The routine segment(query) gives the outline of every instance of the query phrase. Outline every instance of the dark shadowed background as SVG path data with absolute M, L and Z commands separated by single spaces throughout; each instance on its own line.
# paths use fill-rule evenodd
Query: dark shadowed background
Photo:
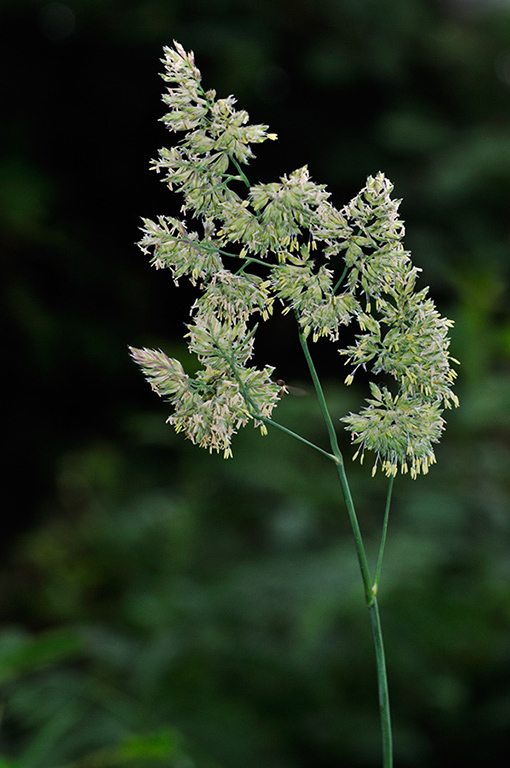
M 0 201 L 4 405 L 0 587 L 1 768 L 87 768 L 165 766 L 172 768 L 355 768 L 381 765 L 374 655 L 350 533 L 333 471 L 327 462 L 281 434 L 260 435 L 249 427 L 234 441 L 234 460 L 226 461 L 195 448 L 164 424 L 168 409 L 150 390 L 127 355 L 127 345 L 160 347 L 186 359 L 182 336 L 194 291 L 151 269 L 138 247 L 140 217 L 175 212 L 180 204 L 147 168 L 158 148 L 175 140 L 158 121 L 163 112 L 160 56 L 174 38 L 195 52 L 206 86 L 235 96 L 254 122 L 267 123 L 280 139 L 260 146 L 249 177 L 269 182 L 307 163 L 314 180 L 328 185 L 339 208 L 381 169 L 393 182 L 406 224 L 406 242 L 442 314 L 455 318 L 451 353 L 460 360 L 460 410 L 452 413 L 431 474 L 417 481 L 398 478 L 380 595 L 394 717 L 396 766 L 508 765 L 510 741 L 510 1 L 498 0 L 73 0 L 64 3 L 3 0 L 0 11 L 1 80 Z M 292 326 L 277 316 L 263 332 L 256 354 L 285 380 L 309 387 Z M 375 546 L 382 519 L 386 484 L 366 467 L 348 466 L 363 529 Z M 345 372 L 336 351 L 321 343 L 316 352 L 335 419 L 357 405 L 365 392 L 342 385 Z M 313 397 L 288 395 L 278 408 L 278 420 L 324 445 L 325 435 Z

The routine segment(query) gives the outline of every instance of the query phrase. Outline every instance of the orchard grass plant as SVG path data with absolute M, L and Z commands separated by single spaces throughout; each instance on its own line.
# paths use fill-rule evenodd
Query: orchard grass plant
M 274 427 L 322 454 L 335 468 L 351 525 L 375 647 L 384 768 L 392 766 L 392 733 L 385 657 L 378 601 L 378 590 L 394 481 L 398 473 L 414 479 L 427 473 L 435 461 L 434 447 L 445 430 L 444 411 L 459 404 L 452 388 L 456 376 L 449 351 L 451 321 L 440 316 L 426 288 L 417 288 L 419 272 L 403 245 L 404 225 L 398 215 L 399 201 L 392 198 L 392 184 L 381 172 L 369 178 L 360 193 L 340 210 L 333 205 L 325 185 L 314 183 L 306 166 L 270 183 L 252 183 L 245 172 L 256 144 L 278 138 L 264 125 L 251 125 L 246 111 L 237 109 L 235 97 L 218 98 L 214 90 L 204 90 L 193 55 L 177 43 L 164 49 L 164 80 L 168 86 L 163 98 L 168 110 L 161 121 L 181 139 L 170 149 L 161 149 L 152 166 L 171 190 L 182 195 L 181 215 L 144 219 L 140 246 L 156 269 L 169 269 L 176 284 L 186 277 L 200 292 L 191 309 L 185 340 L 199 367 L 193 376 L 161 350 L 129 348 L 133 359 L 139 365 L 153 390 L 172 405 L 168 423 L 198 446 L 231 459 L 233 435 L 250 422 L 264 435 Z M 369 375 L 370 395 L 360 412 L 342 415 L 339 420 L 350 435 L 354 458 L 362 462 L 370 456 L 372 476 L 379 470 L 389 479 L 379 552 L 372 577 L 348 479 L 341 443 L 313 360 L 312 347 L 320 337 L 330 341 L 347 387 L 361 369 Z M 274 379 L 274 368 L 251 366 L 258 326 L 272 316 L 275 306 L 295 317 L 297 332 L 325 425 L 330 448 L 324 449 L 273 418 L 274 411 L 286 390 L 284 382 Z M 339 348 L 341 325 L 352 327 L 352 344 Z

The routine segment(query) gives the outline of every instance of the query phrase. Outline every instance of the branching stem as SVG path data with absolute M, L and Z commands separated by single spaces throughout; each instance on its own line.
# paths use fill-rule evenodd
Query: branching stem
M 213 336 L 215 346 L 220 354 L 230 367 L 234 376 L 238 383 L 241 392 L 246 402 L 249 406 L 251 410 L 251 415 L 255 420 L 274 427 L 305 444 L 324 455 L 331 460 L 338 464 L 338 457 L 328 452 L 318 446 L 292 430 L 260 413 L 245 386 L 244 383 L 239 375 L 233 360 Z
M 364 590 L 365 601 L 369 611 L 376 658 L 379 703 L 383 748 L 383 768 L 392 768 L 393 762 L 392 734 L 387 675 L 381 623 L 376 595 L 386 535 L 393 482 L 392 476 L 387 497 L 383 531 L 376 572 L 376 581 L 372 584 L 366 553 L 358 520 L 335 430 L 319 378 L 309 350 L 305 335 L 300 332 L 300 341 L 316 391 L 319 404 L 328 432 L 333 454 L 339 459 L 336 467 L 353 533 Z
M 376 569 L 376 573 L 373 588 L 374 594 L 377 594 L 384 551 L 386 539 L 389 517 L 393 487 L 395 477 L 391 474 L 389 481 L 383 525 L 383 527 Z

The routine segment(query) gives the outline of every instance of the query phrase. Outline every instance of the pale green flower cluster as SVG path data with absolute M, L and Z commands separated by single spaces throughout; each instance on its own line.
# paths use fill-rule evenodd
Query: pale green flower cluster
M 404 473 L 409 470 L 414 478 L 420 471 L 426 473 L 435 459 L 432 445 L 439 440 L 444 424 L 441 414 L 443 407 L 458 406 L 458 400 L 451 388 L 456 375 L 450 364 L 448 332 L 452 322 L 440 316 L 425 289 L 416 294 L 415 285 L 419 271 L 412 263 L 401 242 L 405 229 L 397 214 L 398 202 L 391 199 L 392 185 L 381 175 L 368 179 L 365 189 L 343 210 L 352 233 L 345 257 L 349 270 L 347 282 L 352 292 L 365 298 L 365 310 L 358 315 L 357 322 L 362 332 L 356 336 L 356 343 L 341 352 L 356 369 L 369 363 L 374 375 L 390 375 L 397 383 L 398 391 L 395 396 L 385 387 L 372 386 L 373 397 L 359 415 L 351 414 L 343 419 L 352 433 L 354 442 L 361 446 L 359 453 L 362 459 L 366 449 L 376 452 L 375 470 L 379 459 L 386 474 L 395 474 L 399 466 Z M 348 384 L 354 379 L 352 372 L 346 379 Z
M 282 391 L 271 379 L 272 367 L 250 368 L 257 317 L 267 320 L 277 300 L 285 312 L 294 312 L 303 338 L 339 340 L 339 328 L 356 318 L 360 331 L 353 345 L 340 351 L 352 369 L 346 380 L 350 384 L 357 368 L 369 366 L 377 377 L 393 377 L 398 393 L 372 384 L 372 398 L 360 414 L 343 418 L 362 457 L 368 449 L 389 476 L 399 467 L 415 476 L 434 461 L 433 447 L 443 430 L 442 409 L 458 403 L 451 389 L 454 377 L 448 353 L 450 322 L 440 317 L 426 291 L 414 292 L 418 274 L 402 244 L 404 228 L 397 214 L 398 202 L 391 200 L 391 183 L 381 174 L 369 179 L 363 191 L 341 211 L 332 206 L 325 186 L 313 182 L 305 166 L 272 183 L 251 185 L 242 168 L 254 156 L 251 145 L 276 138 L 265 125 L 250 125 L 247 112 L 235 108 L 235 98 L 218 99 L 214 91 L 204 91 L 194 57 L 177 43 L 165 50 L 163 79 L 170 85 L 163 99 L 171 110 L 161 119 L 171 131 L 184 133 L 176 147 L 161 150 L 153 166 L 170 188 L 183 194 L 182 218 L 161 216 L 156 221 L 144 220 L 141 249 L 150 254 L 153 267 L 170 269 L 175 281 L 185 276 L 202 291 L 193 308 L 187 338 L 190 351 L 197 356 L 203 368 L 191 380 L 178 362 L 158 351 L 130 350 L 154 389 L 172 403 L 174 410 L 168 421 L 198 445 L 231 455 L 231 437 L 250 420 L 263 428 Z M 185 216 L 195 219 L 192 227 Z
M 223 454 L 225 458 L 231 457 L 231 437 L 251 420 L 266 433 L 263 419 L 270 416 L 279 396 L 280 387 L 271 381 L 272 368 L 266 366 L 262 371 L 246 365 L 253 352 L 253 333 L 247 333 L 242 323 L 234 327 L 223 324 L 212 314 L 196 316 L 194 323 L 189 326 L 188 338 L 190 351 L 196 355 L 203 366 L 192 379 L 184 371 L 179 361 L 166 356 L 162 351 L 130 348 L 131 354 L 136 363 L 140 365 L 153 390 L 159 395 L 170 401 L 175 410 L 167 420 L 178 432 L 182 431 L 195 444 Z

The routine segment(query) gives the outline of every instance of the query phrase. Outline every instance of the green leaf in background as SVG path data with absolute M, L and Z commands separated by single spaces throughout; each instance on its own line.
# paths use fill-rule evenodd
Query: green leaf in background
M 185 751 L 181 735 L 175 730 L 166 728 L 154 733 L 128 736 L 113 748 L 100 749 L 72 763 L 68 763 L 58 768 L 111 768 L 123 766 L 141 765 L 162 766 L 169 768 L 194 768 L 195 764 Z
M 13 761 L 0 756 L 0 768 L 22 768 L 21 764 L 18 762 Z
M 77 657 L 83 649 L 83 641 L 73 628 L 63 627 L 32 636 L 18 628 L 4 629 L 0 635 L 0 685 L 26 674 L 34 672 Z

